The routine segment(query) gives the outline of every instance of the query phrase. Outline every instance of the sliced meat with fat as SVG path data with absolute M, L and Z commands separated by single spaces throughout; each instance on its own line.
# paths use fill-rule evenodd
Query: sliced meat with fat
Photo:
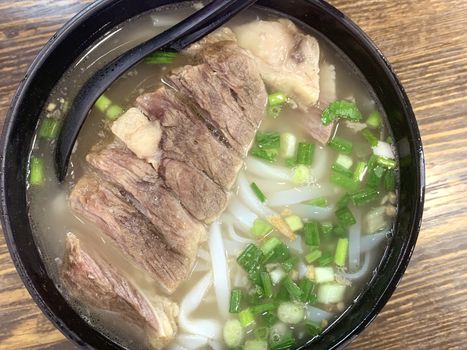
M 153 294 L 150 301 L 114 268 L 111 264 L 99 257 L 92 257 L 81 248 L 79 240 L 73 235 L 69 234 L 66 241 L 66 245 L 61 272 L 61 278 L 69 295 L 84 304 L 107 311 L 118 312 L 126 319 L 144 330 L 150 345 L 156 349 L 161 349 L 173 339 L 177 331 L 176 319 L 178 315 L 178 308 L 177 304 L 164 297 Z
M 225 208 L 227 204 L 227 195 L 220 186 L 215 183 L 203 173 L 183 162 L 171 159 L 163 159 L 160 172 L 165 181 L 165 183 L 175 194 L 185 208 L 197 219 L 206 223 L 210 223 L 216 219 Z
M 186 212 L 179 200 L 169 189 L 153 168 L 149 164 L 138 158 L 122 144 L 114 143 L 88 154 L 86 158 L 91 165 L 102 174 L 105 179 L 130 194 L 131 204 L 147 217 L 158 231 L 179 251 L 192 259 L 196 256 L 198 243 L 206 237 L 205 227 Z
M 206 174 L 215 182 L 226 190 L 230 190 L 243 163 L 242 157 L 223 140 L 223 135 L 219 134 L 215 128 L 209 128 L 202 119 L 187 102 L 175 96 L 175 92 L 162 88 L 153 93 L 145 94 L 137 98 L 137 106 L 152 120 L 159 120 L 163 129 L 162 139 L 160 145 L 165 157 L 182 161 L 195 167 Z
M 317 102 L 319 97 L 319 45 L 316 39 L 299 31 L 295 24 L 286 19 L 280 19 L 276 21 L 255 21 L 242 25 L 233 28 L 239 46 L 248 50 L 254 55 L 260 73 L 266 84 L 273 90 L 282 91 L 295 101 L 302 110 L 306 110 Z
M 170 294 L 189 276 L 196 256 L 196 251 L 191 255 L 186 255 L 183 251 L 179 237 L 168 237 L 157 230 L 147 217 L 135 208 L 133 204 L 134 200 L 129 193 L 119 189 L 108 182 L 94 176 L 86 175 L 80 179 L 73 189 L 70 195 L 70 205 L 75 212 L 95 224 L 108 237 L 112 239 L 126 256 L 160 283 L 161 289 L 165 292 Z M 182 241 L 191 245 L 190 237 Z M 194 238 L 193 247 L 198 245 Z

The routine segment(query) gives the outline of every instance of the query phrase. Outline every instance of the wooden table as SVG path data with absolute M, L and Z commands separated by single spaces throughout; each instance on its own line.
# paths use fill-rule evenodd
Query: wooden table
M 370 35 L 393 65 L 407 91 L 413 105 L 421 131 L 426 155 L 427 181 L 426 203 L 422 230 L 411 262 L 399 287 L 383 311 L 352 345 L 350 349 L 467 349 L 467 21 L 467 0 L 332 0 L 333 4 L 347 14 Z M 62 24 L 87 4 L 91 0 L 0 0 L 0 123 L 1 127 L 11 98 L 26 69 L 42 46 Z M 0 349 L 71 349 L 75 348 L 52 325 L 33 302 L 20 280 L 12 263 L 2 235 L 0 235 Z

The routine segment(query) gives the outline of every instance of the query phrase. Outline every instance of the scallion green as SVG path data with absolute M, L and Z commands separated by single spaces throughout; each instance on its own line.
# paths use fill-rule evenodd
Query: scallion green
M 255 142 L 258 147 L 262 149 L 277 149 L 277 151 L 280 147 L 280 134 L 276 132 L 257 132 L 255 136 Z
M 393 169 L 389 169 L 384 176 L 384 187 L 386 191 L 390 192 L 394 192 L 396 187 L 396 181 L 395 172 Z
M 359 206 L 367 204 L 372 202 L 378 198 L 379 192 L 372 188 L 365 188 L 365 189 L 355 192 L 350 195 L 352 201 L 354 205 Z
M 374 129 L 381 127 L 382 119 L 380 113 L 377 111 L 373 111 L 368 117 L 366 121 L 367 126 Z
M 343 100 L 339 100 L 331 103 L 323 112 L 321 116 L 321 120 L 323 125 L 328 125 L 336 119 L 341 118 L 356 122 L 360 121 L 364 118 L 361 113 L 355 103 L 353 102 Z
M 335 213 L 338 223 L 344 227 L 348 227 L 356 223 L 356 220 L 354 216 L 348 207 L 343 207 L 345 208 L 338 209 Z
M 347 257 L 348 249 L 348 244 L 349 242 L 347 238 L 339 238 L 337 244 L 334 259 L 335 264 L 339 266 L 345 266 Z
M 237 288 L 233 288 L 231 291 L 230 299 L 229 312 L 232 313 L 238 313 L 240 310 L 241 305 L 243 297 L 243 292 L 241 289 Z
M 383 167 L 387 169 L 394 169 L 396 165 L 396 163 L 394 159 L 392 159 L 384 157 L 378 157 L 377 159 L 377 163 Z
M 318 207 L 324 207 L 328 206 L 328 200 L 324 197 L 320 197 L 304 202 L 305 204 Z
M 293 269 L 297 264 L 299 260 L 300 259 L 296 256 L 291 256 L 283 262 L 282 261 L 281 266 L 286 273 L 287 271 L 287 273 L 293 270 Z
M 163 51 L 156 51 L 152 53 L 145 57 L 144 62 L 148 64 L 169 64 L 173 62 L 177 57 L 179 55 L 175 52 Z
M 320 231 L 319 233 L 320 226 L 319 222 L 315 221 L 311 221 L 304 224 L 303 235 L 304 233 L 304 240 L 306 245 L 311 246 L 319 247 L 320 243 Z
M 259 200 L 264 203 L 266 200 L 266 196 L 264 194 L 255 182 L 252 182 L 250 186 L 251 186 L 251 188 Z
M 265 236 L 270 233 L 273 229 L 272 225 L 271 225 L 267 222 L 261 219 L 257 218 L 254 222 L 252 227 L 250 231 L 255 237 L 260 238 L 264 237 Z
M 313 158 L 315 145 L 313 144 L 302 142 L 298 144 L 297 155 L 297 164 L 307 165 L 311 165 L 313 161 Z
M 285 287 L 291 298 L 295 300 L 299 300 L 302 294 L 302 291 L 294 281 L 288 276 L 287 276 L 282 280 L 282 285 Z
M 372 133 L 370 129 L 366 128 L 361 131 L 361 134 L 370 145 L 371 147 L 375 147 L 378 143 L 378 138 Z
M 253 147 L 250 151 L 250 155 L 254 156 L 254 157 L 269 161 L 270 162 L 275 162 L 277 158 L 278 153 L 278 149 L 262 149 L 257 147 Z
M 250 308 L 246 308 L 239 313 L 239 320 L 243 328 L 244 327 L 245 328 L 255 323 L 254 315 L 253 314 Z
M 57 119 L 51 118 L 45 118 L 42 122 L 40 127 L 39 130 L 39 136 L 50 140 L 54 139 L 57 137 L 60 127 L 60 123 Z
M 328 252 L 323 252 L 321 257 L 318 259 L 318 263 L 320 267 L 328 266 L 333 262 L 334 258 L 332 254 Z
M 314 262 L 319 259 L 322 255 L 322 254 L 321 250 L 314 248 L 316 249 L 312 249 L 305 257 L 306 262 L 309 264 L 313 263 Z
M 44 184 L 45 180 L 44 162 L 42 158 L 34 156 L 30 158 L 30 162 L 29 184 L 35 186 L 41 186 Z
M 352 153 L 353 146 L 351 142 L 343 138 L 336 136 L 334 136 L 328 143 L 329 146 L 334 149 L 338 152 L 343 154 L 347 154 L 347 155 Z
M 330 177 L 330 181 L 334 184 L 346 190 L 351 192 L 355 191 L 358 187 L 359 184 L 352 179 L 353 178 L 336 172 L 332 172 L 331 176 Z
M 260 273 L 261 282 L 263 289 L 265 298 L 271 298 L 273 295 L 273 288 L 271 278 L 268 272 L 265 271 Z
M 366 162 L 361 161 L 356 164 L 355 169 L 353 175 L 353 180 L 356 182 L 362 182 L 364 177 L 367 170 L 367 166 Z

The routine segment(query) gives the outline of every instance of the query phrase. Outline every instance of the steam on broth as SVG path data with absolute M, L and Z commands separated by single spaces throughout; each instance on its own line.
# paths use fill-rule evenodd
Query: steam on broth
M 397 163 L 384 111 L 371 88 L 346 56 L 312 28 L 297 26 L 260 8 L 244 12 L 218 33 L 225 38 L 213 44 L 207 40 L 179 55 L 157 53 L 140 63 L 115 82 L 91 111 L 77 141 L 67 179 L 60 185 L 54 175 L 53 154 L 59 125 L 78 88 L 95 71 L 126 50 L 166 29 L 194 11 L 192 3 L 141 14 L 108 32 L 76 61 L 55 88 L 42 114 L 31 153 L 28 193 L 31 223 L 49 274 L 69 301 L 88 323 L 129 348 L 205 349 L 240 348 L 252 350 L 293 348 L 322 332 L 362 294 L 373 275 L 390 238 L 397 207 L 396 183 Z M 215 99 L 199 102 L 189 78 L 209 70 L 229 58 L 218 57 L 213 47 L 239 55 L 247 78 L 244 89 L 226 97 L 238 112 L 239 122 L 232 133 L 221 132 L 233 127 L 233 119 L 217 119 L 216 110 L 208 105 Z M 169 124 L 167 109 L 179 110 L 176 101 L 194 107 L 193 128 L 199 129 L 207 122 L 217 148 L 225 147 L 236 167 L 228 162 L 224 176 L 199 160 L 176 155 L 165 140 L 177 139 L 170 132 L 180 126 Z M 152 201 L 138 187 L 143 181 L 158 199 L 169 198 L 164 203 L 184 212 L 170 222 L 185 234 L 178 243 L 165 242 L 168 251 L 164 269 L 170 270 L 170 279 L 150 264 L 161 252 L 148 247 L 167 238 L 164 207 L 144 206 Z M 188 195 L 181 185 L 185 173 L 211 193 L 216 193 L 214 205 L 191 187 Z M 217 93 L 230 83 L 219 73 L 199 81 L 200 90 L 210 80 L 219 82 Z M 155 118 L 154 101 L 164 101 L 166 110 Z M 91 299 L 95 289 L 111 291 L 98 302 Z M 83 286 L 89 266 L 96 275 Z M 137 238 L 157 236 L 156 243 Z M 298 41 L 287 50 L 288 37 Z M 177 268 L 169 260 L 178 253 Z M 189 103 L 179 97 L 181 93 L 191 97 Z M 133 247 L 142 247 L 142 253 L 135 255 Z M 247 97 L 259 103 L 245 105 Z M 118 293 L 119 285 L 125 285 L 125 293 Z M 260 41 L 271 34 L 275 40 Z M 193 243 L 187 248 L 188 232 Z M 159 167 L 159 176 L 150 173 Z M 102 204 L 98 194 L 107 198 Z

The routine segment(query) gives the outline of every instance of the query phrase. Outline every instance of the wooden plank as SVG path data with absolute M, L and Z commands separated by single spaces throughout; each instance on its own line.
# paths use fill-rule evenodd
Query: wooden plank
M 386 55 L 405 87 L 413 105 L 421 131 L 426 154 L 427 186 L 424 220 L 419 240 L 409 267 L 399 287 L 382 312 L 352 345 L 350 349 L 464 349 L 467 336 L 467 223 L 467 147 L 465 143 L 467 139 L 467 2 L 463 0 L 411 0 L 391 1 L 369 0 L 333 0 L 332 3 L 349 16 L 365 30 Z M 91 0 L 26 1 L 0 0 L 0 9 L 0 127 L 3 123 L 10 99 L 29 64 L 40 49 L 59 27 Z M 73 349 L 72 345 L 58 332 L 42 314 L 23 287 L 12 264 L 2 236 L 0 240 L 0 349 Z

